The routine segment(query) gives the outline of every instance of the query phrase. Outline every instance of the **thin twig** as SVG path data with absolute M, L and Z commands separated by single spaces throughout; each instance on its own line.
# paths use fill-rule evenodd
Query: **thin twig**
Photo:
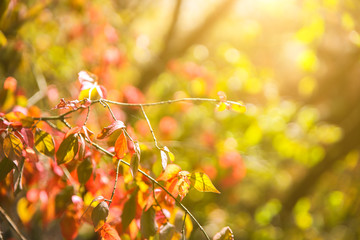
M 121 161 L 119 160 L 117 164 L 116 175 L 115 181 L 111 197 L 109 202 L 109 206 L 108 204 L 109 208 L 111 204 L 114 196 L 117 184 L 118 179 L 119 169 Z
M 186 234 L 185 223 L 187 215 L 187 212 L 185 212 L 183 221 L 182 230 L 181 231 L 182 235 Z
M 86 124 L 89 118 L 90 112 L 90 105 L 87 109 L 87 113 L 85 121 L 83 125 L 87 125 Z
M 26 239 L 19 230 L 16 225 L 12 220 L 7 214 L 4 209 L 0 206 L 0 214 L 2 218 L 8 222 L 10 226 L 14 231 L 18 237 L 22 240 L 26 240 Z
M 140 169 L 138 169 L 138 173 L 139 172 L 151 181 L 157 185 L 163 190 L 172 198 L 175 200 L 175 201 L 193 220 L 203 233 L 205 236 L 207 240 L 210 240 L 210 238 L 202 226 L 197 220 L 185 206 L 175 197 L 162 185 L 156 180 L 145 172 Z M 114 157 L 115 155 L 111 153 L 97 144 L 93 142 L 91 142 L 87 139 L 85 139 L 86 141 L 98 150 L 106 154 L 111 157 Z M 121 159 L 118 161 L 130 167 L 130 164 L 127 162 Z
M 168 222 L 169 220 L 165 214 L 164 215 L 163 209 L 159 203 L 156 197 L 155 192 L 155 184 L 156 183 L 152 182 L 153 188 L 152 187 L 153 197 L 155 201 L 157 206 L 159 206 L 161 211 L 163 215 L 167 220 Z
M 179 98 L 181 99 L 177 99 L 162 101 L 150 103 L 130 103 L 118 102 L 105 99 L 101 99 L 102 102 L 106 102 L 111 104 L 125 106 L 132 106 L 143 107 L 161 105 L 170 104 L 180 102 L 207 102 L 218 103 L 222 101 L 218 99 L 206 98 Z M 232 101 L 227 100 L 229 101 L 225 101 L 225 103 L 233 104 L 241 106 L 243 106 L 244 105 L 238 102 Z M 92 103 L 100 102 L 99 101 L 101 100 L 97 100 Z
M 99 102 L 105 105 L 103 106 L 106 106 L 110 112 L 112 116 L 112 117 L 114 120 L 115 122 L 117 120 L 109 105 L 106 101 L 103 101 L 103 99 L 98 100 L 101 101 Z
M 146 114 L 142 105 L 140 105 L 142 112 L 147 122 L 149 128 L 153 137 L 155 145 L 159 150 L 161 149 L 158 144 L 158 142 L 155 135 L 150 122 Z

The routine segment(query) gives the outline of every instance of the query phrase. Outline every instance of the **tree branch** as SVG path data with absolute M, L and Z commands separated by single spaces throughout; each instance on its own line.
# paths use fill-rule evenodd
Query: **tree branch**
M 18 237 L 22 240 L 26 240 L 26 239 L 19 230 L 16 225 L 12 220 L 7 214 L 4 209 L 0 206 L 0 216 L 6 221 L 7 221 L 10 226 L 14 231 Z

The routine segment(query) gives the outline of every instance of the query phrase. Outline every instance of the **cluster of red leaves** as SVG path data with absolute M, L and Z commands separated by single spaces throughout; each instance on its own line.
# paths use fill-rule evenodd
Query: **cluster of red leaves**
M 65 239 L 74 239 L 78 234 L 82 221 L 93 222 L 95 232 L 99 232 L 102 239 L 120 239 L 119 235 L 127 235 L 132 239 L 137 239 L 139 231 L 144 239 L 158 234 L 162 239 L 180 238 L 182 226 L 176 226 L 176 222 L 170 221 L 170 216 L 175 210 L 175 199 L 182 200 L 188 193 L 191 186 L 202 192 L 219 192 L 205 173 L 183 171 L 178 165 L 174 164 L 174 156 L 167 147 L 160 148 L 160 153 L 163 172 L 157 179 L 167 190 L 160 188 L 153 189 L 152 182 L 144 175 L 137 174 L 139 168 L 149 174 L 149 170 L 142 168 L 140 163 L 141 153 L 141 147 L 131 128 L 126 126 L 124 122 L 117 119 L 101 130 L 94 140 L 94 134 L 86 125 L 86 121 L 65 131 L 57 129 L 54 125 L 41 118 L 28 109 L 19 107 L 8 107 L 15 102 L 10 97 L 16 98 L 16 79 L 10 78 L 5 81 L 4 90 L 0 96 L 2 111 L 13 110 L 8 113 L 0 113 L 0 196 L 8 195 L 12 192 L 18 192 L 22 190 L 24 184 L 27 191 L 26 197 L 21 198 L 18 205 L 20 219 L 28 226 L 36 211 L 41 210 L 44 226 L 56 218 L 60 218 L 61 231 Z M 98 84 L 96 76 L 88 72 L 82 71 L 78 74 L 81 85 L 79 99 L 68 101 L 61 99 L 55 109 L 69 109 L 72 113 L 82 108 L 89 108 L 92 100 L 104 98 L 106 94 L 104 87 Z M 110 145 L 109 151 L 113 153 L 113 162 L 104 163 L 98 149 L 89 147 L 97 140 L 107 140 Z M 129 161 L 130 171 L 121 169 L 118 187 L 112 188 L 111 184 L 119 172 L 115 172 L 114 167 L 118 161 Z M 169 129 L 161 129 L 165 134 L 169 133 Z M 129 102 L 136 102 L 136 100 L 127 97 Z M 105 200 L 104 196 L 112 196 L 110 200 Z M 95 202 L 99 202 L 93 209 L 91 205 Z M 58 121 L 66 121 L 61 116 Z M 169 118 L 162 121 L 174 121 Z M 108 141 L 115 137 L 116 141 Z M 88 198 L 94 199 L 89 203 Z

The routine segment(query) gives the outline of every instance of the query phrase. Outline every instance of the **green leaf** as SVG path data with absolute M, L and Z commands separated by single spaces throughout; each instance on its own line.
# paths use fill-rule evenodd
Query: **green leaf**
M 66 186 L 65 188 L 61 190 L 61 192 L 56 195 L 55 200 L 55 211 L 56 215 L 60 214 L 62 212 L 66 210 L 67 205 L 71 203 L 71 198 L 74 193 L 74 187 L 72 186 Z
M 64 141 L 60 144 L 59 148 L 56 153 L 57 163 L 58 165 L 70 162 L 71 161 L 74 159 L 78 151 L 78 139 L 75 134 L 73 134 L 64 139 Z
M 161 226 L 159 236 L 160 234 L 160 240 L 171 240 L 175 232 L 175 226 L 171 224 L 168 221 L 166 224 Z
M 23 158 L 22 155 L 23 145 L 20 139 L 12 133 L 9 133 L 5 138 L 3 142 L 3 148 L 5 156 L 11 160 L 20 160 Z
M 134 190 L 130 197 L 124 205 L 123 211 L 121 216 L 122 226 L 123 231 L 125 231 L 131 222 L 135 217 L 136 211 L 137 194 L 137 190 Z
M 77 171 L 78 179 L 81 184 L 85 184 L 89 179 L 93 171 L 93 168 L 92 163 L 90 158 L 88 157 L 83 160 L 77 168 Z
M 214 235 L 213 240 L 234 240 L 234 236 L 232 231 L 229 226 L 225 227 L 219 232 Z
M 54 145 L 54 141 L 51 135 L 43 130 L 37 129 L 35 135 L 35 147 L 37 151 L 47 156 L 52 157 L 54 156 L 55 149 Z
M 215 187 L 212 183 L 210 179 L 205 173 L 201 172 L 193 172 L 190 177 L 191 184 L 195 187 L 194 188 L 201 192 L 211 192 L 220 193 Z
M 154 236 L 156 233 L 158 228 L 155 217 L 156 216 L 155 211 L 153 207 L 150 207 L 146 212 L 144 208 L 143 210 L 140 221 L 140 231 L 141 233 L 144 238 L 149 238 L 150 236 Z
M 138 154 L 133 154 L 132 158 L 131 156 L 130 165 L 130 170 L 131 174 L 133 177 L 135 179 L 137 171 L 138 171 L 139 163 L 140 163 L 140 159 Z
M 104 201 L 101 201 L 93 210 L 91 216 L 93 223 L 95 231 L 98 231 L 105 223 L 109 213 L 109 208 L 108 204 Z
M 2 181 L 13 168 L 16 167 L 16 166 L 13 161 L 12 161 L 5 157 L 6 158 L 3 158 L 0 162 L 0 181 Z

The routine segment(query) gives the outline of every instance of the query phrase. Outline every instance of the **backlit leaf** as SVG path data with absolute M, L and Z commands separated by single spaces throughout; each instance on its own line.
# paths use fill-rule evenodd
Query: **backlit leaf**
M 220 112 L 226 110 L 227 108 L 227 107 L 226 103 L 222 102 L 221 102 L 217 104 L 216 109 L 216 110 Z
M 142 235 L 144 238 L 148 238 L 156 234 L 158 228 L 155 217 L 156 216 L 155 211 L 153 207 L 150 207 L 149 209 L 145 211 L 145 208 L 143 211 L 141 216 L 140 225 L 140 231 Z
M 36 150 L 45 155 L 50 157 L 54 156 L 55 149 L 54 145 L 54 141 L 51 135 L 43 130 L 37 129 L 35 133 L 35 146 Z
M 92 219 L 95 231 L 98 231 L 105 223 L 109 213 L 109 208 L 108 204 L 104 201 L 102 202 L 100 202 L 93 210 L 91 215 L 91 219 Z
M 102 239 L 103 240 L 121 240 L 119 235 L 118 234 L 116 230 L 107 223 L 105 223 L 100 230 L 100 235 Z
M 122 131 L 120 135 L 117 139 L 115 143 L 115 154 L 118 159 L 122 159 L 126 154 L 128 149 L 127 148 L 127 140 L 125 135 L 123 131 Z
M 85 158 L 80 164 L 77 168 L 77 171 L 78 179 L 81 184 L 85 184 L 89 179 L 93 171 L 93 168 L 92 163 L 90 158 Z
M 34 119 L 32 117 L 28 116 L 24 116 L 24 117 L 20 119 L 21 123 L 22 123 L 23 127 L 30 128 L 31 128 L 34 123 Z
M 13 161 L 12 161 L 5 157 L 6 158 L 3 158 L 0 162 L 0 181 L 2 181 L 13 168 L 16 167 L 16 166 Z
M 57 163 L 58 165 L 70 162 L 71 161 L 74 159 L 78 151 L 78 139 L 75 135 L 71 135 L 66 138 L 63 141 L 60 145 L 56 153 Z
M 125 125 L 122 121 L 118 120 L 117 120 L 112 123 L 112 124 L 108 126 L 103 128 L 101 132 L 98 134 L 97 139 L 103 139 L 110 136 L 113 132 L 119 129 L 124 128 L 125 128 Z
M 177 175 L 181 170 L 180 166 L 179 166 L 175 164 L 168 164 L 166 167 L 165 171 L 156 179 L 159 181 L 167 181 L 177 176 Z
M 246 111 L 246 107 L 240 103 L 238 104 L 232 104 L 231 107 L 232 110 L 239 113 L 245 113 Z
M 201 192 L 211 192 L 220 193 L 215 187 L 212 183 L 210 179 L 205 173 L 201 172 L 193 172 L 190 177 L 191 184 L 195 187 L 194 188 Z
M 20 139 L 12 133 L 9 133 L 5 138 L 3 142 L 3 148 L 5 156 L 11 160 L 21 160 L 22 158 L 22 153 L 23 145 Z
M 234 236 L 232 231 L 229 226 L 225 227 L 219 232 L 214 235 L 213 240 L 234 240 Z

